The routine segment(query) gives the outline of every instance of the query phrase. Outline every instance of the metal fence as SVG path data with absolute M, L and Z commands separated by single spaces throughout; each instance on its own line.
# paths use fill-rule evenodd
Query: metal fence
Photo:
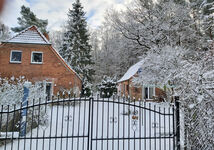
M 43 101 L 40 98 L 36 103 L 34 99 L 31 104 L 27 103 L 26 107 L 20 106 L 1 106 L 0 115 L 0 150 L 65 150 L 69 149 L 74 150 L 141 150 L 168 150 L 179 149 L 179 138 L 176 133 L 177 128 L 176 124 L 178 116 L 178 111 L 174 104 L 158 103 L 153 103 L 141 101 L 133 101 L 118 97 L 116 99 L 115 97 L 106 99 L 97 97 L 90 98 L 74 98 L 60 99 L 48 101 L 47 100 Z

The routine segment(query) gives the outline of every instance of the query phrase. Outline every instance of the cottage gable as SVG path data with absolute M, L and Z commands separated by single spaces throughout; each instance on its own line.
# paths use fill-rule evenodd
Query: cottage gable
M 8 40 L 2 42 L 3 44 L 7 43 L 16 44 L 29 44 L 46 45 L 50 45 L 49 49 L 54 53 L 56 57 L 60 60 L 66 69 L 73 73 L 77 75 L 80 80 L 81 80 L 81 78 L 65 61 L 61 56 L 51 45 L 51 44 L 47 38 L 39 31 L 37 27 L 33 25 L 27 28 L 16 35 Z
M 128 70 L 121 79 L 117 82 L 118 84 L 118 93 L 119 95 L 123 95 L 132 99 L 140 99 L 151 100 L 162 101 L 166 96 L 165 92 L 162 90 L 152 85 L 151 86 L 147 85 L 138 85 L 138 86 L 133 83 L 132 78 L 133 77 L 138 73 L 142 72 L 143 71 L 141 67 L 142 67 L 144 61 L 142 59 L 141 61 L 130 67 Z
M 42 33 L 38 30 L 36 26 L 31 26 L 10 39 L 1 43 L 0 48 L 0 75 L 3 77 L 9 77 L 14 76 L 16 77 L 23 76 L 30 81 L 35 82 L 39 81 L 43 81 L 47 83 L 45 88 L 49 89 L 49 96 L 51 93 L 55 94 L 59 91 L 72 90 L 76 89 L 81 90 L 82 84 L 81 78 L 65 61 L 60 55 L 52 46 L 51 44 Z

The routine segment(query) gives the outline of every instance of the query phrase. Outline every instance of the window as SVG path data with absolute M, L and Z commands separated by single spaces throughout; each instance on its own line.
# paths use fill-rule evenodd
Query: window
M 10 58 L 10 62 L 13 63 L 21 63 L 22 55 L 22 51 L 14 50 L 12 50 L 11 53 Z
M 155 87 L 147 87 L 147 86 L 143 88 L 144 90 L 144 99 L 153 99 L 153 96 L 155 96 Z
M 42 64 L 43 60 L 43 53 L 41 52 L 32 52 L 31 59 L 31 63 L 40 64 Z

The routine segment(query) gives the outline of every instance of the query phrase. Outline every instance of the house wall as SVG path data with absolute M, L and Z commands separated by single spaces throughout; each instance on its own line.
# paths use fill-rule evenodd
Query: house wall
M 131 99 L 142 100 L 142 88 L 141 86 L 137 87 L 133 85 L 132 78 L 131 79 L 118 83 L 119 88 L 118 89 L 119 91 L 118 92 L 121 96 L 125 95 L 126 99 L 128 96 L 129 95 Z M 154 100 L 159 101 L 163 101 L 163 100 L 166 96 L 165 92 L 162 90 L 158 88 L 155 88 L 155 97 L 156 99 Z M 127 89 L 127 85 L 129 85 L 129 89 Z M 125 86 L 125 90 L 124 88 Z
M 166 94 L 163 90 L 159 88 L 155 88 L 155 94 L 157 98 L 158 101 L 163 101 L 164 99 L 165 97 L 166 99 Z
M 25 76 L 25 78 L 33 82 L 37 81 L 41 81 L 45 80 L 53 83 L 53 93 L 56 95 L 58 91 L 62 91 L 65 89 L 70 89 L 76 86 L 81 90 L 82 86 L 82 82 L 74 72 L 69 70 L 65 65 L 56 55 L 52 49 L 50 45 L 22 44 L 15 44 L 5 43 L 0 46 L 0 73 L 2 77 L 8 77 L 15 76 L 13 77 Z M 21 64 L 10 63 L 10 56 L 11 50 L 21 50 L 22 52 L 22 60 Z M 43 52 L 43 64 L 31 64 L 31 53 L 32 51 L 36 51 Z
M 134 98 L 138 100 L 138 99 L 142 99 L 142 88 L 140 87 L 135 87 L 131 81 L 131 79 L 118 83 L 119 88 L 120 86 L 120 91 L 117 92 L 122 96 L 124 95 L 127 99 L 128 95 L 129 95 L 131 99 L 135 99 Z M 129 87 L 127 90 L 127 86 Z
M 126 81 L 119 83 L 119 87 L 120 91 L 118 91 L 120 94 L 120 96 L 124 96 L 128 97 L 129 93 L 128 94 L 127 86 L 129 83 L 129 81 Z

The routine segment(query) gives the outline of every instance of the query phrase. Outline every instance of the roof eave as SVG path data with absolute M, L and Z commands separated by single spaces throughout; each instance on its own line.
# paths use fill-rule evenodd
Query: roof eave
M 124 82 L 130 80 L 130 77 L 129 79 L 124 80 L 120 80 L 116 82 L 118 83 Z
M 20 42 L 6 42 L 2 41 L 1 43 L 5 43 L 16 44 L 29 44 L 42 45 L 53 45 L 50 43 L 34 43 Z

